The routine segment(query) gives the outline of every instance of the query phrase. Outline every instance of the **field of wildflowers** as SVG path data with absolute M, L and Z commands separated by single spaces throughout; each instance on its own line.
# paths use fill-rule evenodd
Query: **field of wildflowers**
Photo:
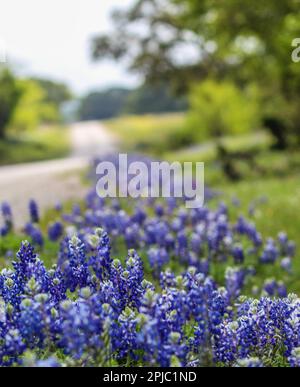
M 38 205 L 33 199 L 29 204 L 29 221 L 24 228 L 25 235 L 17 253 L 7 246 L 14 237 L 12 210 L 7 202 L 2 204 L 1 251 L 5 264 L 0 275 L 0 366 L 7 366 L 188 366 L 193 367 L 212 366 L 252 367 L 300 366 L 300 299 L 292 293 L 293 273 L 293 261 L 296 255 L 296 244 L 282 231 L 276 239 L 261 234 L 252 220 L 241 216 L 237 220 L 231 218 L 231 207 L 219 201 L 217 193 L 207 188 L 205 208 L 187 210 L 180 199 L 100 199 L 95 192 L 95 180 L 91 172 L 91 190 L 84 200 L 70 210 L 59 204 L 53 211 L 51 223 L 46 227 L 40 219 Z M 238 205 L 237 200 L 232 202 L 232 208 Z M 52 252 L 46 251 L 50 243 Z

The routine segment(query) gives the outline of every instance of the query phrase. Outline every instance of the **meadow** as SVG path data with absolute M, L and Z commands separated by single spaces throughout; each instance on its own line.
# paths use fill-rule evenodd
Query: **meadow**
M 49 126 L 25 132 L 20 133 L 12 131 L 8 134 L 4 140 L 0 140 L 0 165 L 5 165 L 14 164 L 37 161 L 54 159 L 64 157 L 68 155 L 71 149 L 70 144 L 69 133 L 67 127 L 57 126 Z
M 227 206 L 218 200 L 218 193 L 207 191 L 207 202 L 204 208 L 187 211 L 179 200 L 102 200 L 92 187 L 90 192 L 80 205 L 58 206 L 51 211 L 51 223 L 40 220 L 38 205 L 33 201 L 29 202 L 28 221 L 25 227 L 23 239 L 18 254 L 14 256 L 19 241 L 13 232 L 13 216 L 8 205 L 1 206 L 5 223 L 1 230 L 1 245 L 5 268 L 0 274 L 0 290 L 3 301 L 1 334 L 4 340 L 0 352 L 2 365 L 67 366 L 138 365 L 180 366 L 264 366 L 298 364 L 298 326 L 293 320 L 299 306 L 298 297 L 286 294 L 291 290 L 295 290 L 296 274 L 294 270 L 295 244 L 284 232 L 272 239 L 258 229 L 251 217 L 235 217 L 231 208 L 237 208 L 239 203 L 233 202 Z M 260 203 L 256 203 L 254 210 L 260 210 Z
M 184 126 L 185 120 L 185 113 L 173 113 L 156 115 L 158 114 L 135 115 L 123 116 L 105 121 L 105 125 L 119 137 L 121 149 L 128 151 L 140 152 L 161 155 L 167 150 L 172 150 L 182 148 L 187 140 L 185 135 L 186 133 Z
M 19 72 L 18 50 L 8 54 L 17 63 L 5 62 L 0 69 L 0 166 L 70 156 L 65 160 L 41 165 L 17 166 L 4 169 L 2 196 L 8 200 L 0 203 L 0 367 L 274 367 L 300 367 L 300 263 L 299 259 L 300 141 L 300 66 L 297 56 L 300 31 L 300 9 L 296 0 L 254 1 L 136 0 L 114 10 L 112 0 L 98 11 L 86 5 L 71 8 L 87 23 L 76 23 L 77 34 L 71 33 L 70 9 L 43 6 L 40 11 L 32 4 L 21 21 L 30 26 L 31 16 L 42 21 L 39 25 L 46 44 L 32 46 L 24 57 L 26 70 Z M 119 154 L 104 155 L 109 148 L 127 154 L 130 161 L 143 161 L 152 171 L 153 161 L 205 162 L 205 204 L 197 208 L 186 208 L 187 198 L 135 197 L 103 198 L 97 191 L 99 161 L 111 161 L 119 171 Z M 81 59 L 76 56 L 84 39 L 90 61 L 106 61 L 92 84 L 93 74 L 78 75 Z M 105 28 L 92 36 L 87 32 L 98 12 Z M 52 10 L 63 22 L 52 35 L 53 26 L 43 19 Z M 113 187 L 132 192 L 127 175 Z M 34 52 L 37 47 L 46 49 L 51 46 L 58 54 L 51 57 Z M 150 193 L 152 183 L 167 180 L 157 175 L 145 181 Z M 87 167 L 77 175 L 67 172 L 76 165 Z M 14 23 L 7 23 L 7 36 L 14 36 Z M 60 123 L 91 120 L 70 125 L 70 132 Z M 34 32 L 26 41 L 38 38 Z M 104 14 L 111 11 L 111 20 Z
M 237 136 L 225 136 L 221 139 L 227 149 L 233 152 L 254 152 L 253 160 L 238 158 L 235 163 L 242 176 L 241 180 L 233 183 L 227 179 L 222 172 L 222 168 L 218 159 L 216 142 L 209 138 L 201 143 L 188 146 L 182 146 L 174 149 L 169 140 L 173 133 L 183 133 L 187 135 L 185 114 L 170 114 L 123 117 L 107 122 L 109 128 L 120 137 L 120 145 L 123 150 L 132 150 L 139 152 L 141 141 L 145 141 L 143 151 L 150 156 L 157 156 L 162 160 L 185 162 L 205 162 L 205 179 L 208 186 L 212 187 L 220 193 L 222 200 L 229 204 L 234 198 L 238 198 L 240 203 L 239 210 L 246 214 L 251 210 L 251 206 L 265 198 L 262 202 L 259 210 L 253 213 L 260 228 L 267 231 L 269 235 L 275 235 L 283 229 L 287 231 L 300 245 L 300 238 L 298 230 L 300 225 L 300 215 L 298 210 L 300 190 L 300 156 L 298 150 L 283 152 L 268 149 L 273 142 L 268 132 L 260 130 Z M 133 136 L 128 136 L 131 127 Z M 159 144 L 156 149 L 155 140 Z
M 189 149 L 185 147 L 177 151 L 166 142 L 162 144 L 168 159 L 207 161 L 207 187 L 205 207 L 188 211 L 180 199 L 100 199 L 95 192 L 95 165 L 101 160 L 95 160 L 88 174 L 89 194 L 78 203 L 60 203 L 44 217 L 40 218 L 38 203 L 31 201 L 28 208 L 28 221 L 21 234 L 14 231 L 14 216 L 9 204 L 2 204 L 3 225 L 1 229 L 0 250 L 2 269 L 0 276 L 1 312 L 1 328 L 0 364 L 4 366 L 178 366 L 200 367 L 207 366 L 259 367 L 300 365 L 299 281 L 300 267 L 297 255 L 300 220 L 297 210 L 299 199 L 299 157 L 296 152 L 287 159 L 285 153 L 269 150 L 270 139 L 263 132 L 242 136 L 231 142 L 229 137 L 222 140 L 231 143 L 232 149 L 255 149 L 255 168 L 242 159 L 236 166 L 244 178 L 236 182 L 229 181 L 224 175 L 212 140 Z M 160 130 L 154 126 L 148 154 L 152 156 L 158 151 L 151 152 L 152 141 L 163 128 L 162 121 L 170 129 L 170 117 L 148 117 L 142 119 L 160 122 Z M 130 150 L 139 150 L 139 136 L 130 136 Z M 125 151 L 128 135 L 115 127 Z M 183 127 L 175 116 L 176 128 Z M 145 132 L 153 124 L 144 124 Z M 117 158 L 110 159 L 117 163 Z

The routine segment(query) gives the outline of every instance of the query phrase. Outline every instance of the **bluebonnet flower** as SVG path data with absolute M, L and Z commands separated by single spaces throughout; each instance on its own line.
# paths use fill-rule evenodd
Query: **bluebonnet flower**
M 178 364 L 176 360 L 176 366 L 185 365 L 185 361 L 187 354 L 188 348 L 186 344 L 182 340 L 180 332 L 170 332 L 167 342 L 163 345 L 159 352 L 158 359 L 159 364 L 163 367 L 167 367 L 174 366 L 175 359 L 178 360 Z
M 138 255 L 135 250 L 129 250 L 127 259 L 126 260 L 126 269 L 123 273 L 126 283 L 128 305 L 133 305 L 131 306 L 139 307 L 141 300 L 141 296 L 144 292 L 143 283 L 144 275 L 143 268 L 143 264 L 141 259 Z
M 265 280 L 263 288 L 268 295 L 270 296 L 274 296 L 276 292 L 277 288 L 277 284 L 275 279 L 269 279 Z
M 89 272 L 88 270 L 87 259 L 85 251 L 85 246 L 81 240 L 75 236 L 68 241 L 67 254 L 65 257 L 65 261 L 62 263 L 60 268 L 63 274 L 66 285 L 69 290 L 73 293 L 79 285 L 79 287 L 84 287 L 88 285 Z
M 105 337 L 104 336 L 106 329 L 109 329 L 109 322 L 111 310 L 108 304 L 100 304 L 96 296 L 92 296 L 89 287 L 82 289 L 82 297 L 75 303 L 68 300 L 62 302 L 60 306 L 60 312 L 62 319 L 60 334 L 60 346 L 63 347 L 65 352 L 73 357 L 77 361 L 82 360 L 83 365 L 95 365 L 95 361 L 103 354 L 103 350 Z
M 243 263 L 245 258 L 244 253 L 243 247 L 240 245 L 236 244 L 233 248 L 232 250 L 232 254 L 234 259 L 235 264 L 239 264 Z
M 281 260 L 280 265 L 287 273 L 291 273 L 292 271 L 292 261 L 290 257 L 286 257 Z
M 242 217 L 239 217 L 238 221 L 234 227 L 235 231 L 239 234 L 248 236 L 248 237 L 253 243 L 256 248 L 261 246 L 262 242 L 262 238 L 261 235 L 256 229 L 254 225 L 241 216 Z
M 38 223 L 40 218 L 39 215 L 38 205 L 37 204 L 35 200 L 31 199 L 29 202 L 29 208 L 30 218 L 32 223 Z
M 284 232 L 280 232 L 278 235 L 278 240 L 281 246 L 284 247 L 287 245 L 288 241 L 288 237 L 286 233 Z
M 277 293 L 279 297 L 283 298 L 287 297 L 288 294 L 286 285 L 281 281 L 280 280 L 277 284 Z
M 283 232 L 282 232 L 278 234 L 278 238 L 280 249 L 281 254 L 282 256 L 287 255 L 285 256 L 293 257 L 295 256 L 296 248 L 295 242 L 289 240 L 287 234 Z
M 163 248 L 156 248 L 152 247 L 148 252 L 148 257 L 150 265 L 154 271 L 154 275 L 159 276 L 159 274 L 163 266 L 169 262 L 170 258 L 168 252 Z
M 287 247 L 286 254 L 291 257 L 294 257 L 296 253 L 296 246 L 295 242 L 291 241 L 289 241 L 287 245 Z
M 102 229 L 97 229 L 94 236 L 90 236 L 90 240 L 92 240 L 96 247 L 96 255 L 94 255 L 90 258 L 89 263 L 97 277 L 101 280 L 108 279 L 111 270 L 112 260 L 110 254 L 111 251 L 110 240 L 107 233 Z
M 124 276 L 124 270 L 119 260 L 115 259 L 112 264 L 111 271 L 110 281 L 112 282 L 112 288 L 114 303 L 114 305 L 118 312 L 122 311 L 125 307 L 127 302 L 127 291 L 126 280 Z
M 245 271 L 243 269 L 235 268 L 228 267 L 226 270 L 225 277 L 226 285 L 226 289 L 230 298 L 235 298 L 240 294 L 244 284 L 245 275 Z
M 274 263 L 277 259 L 279 256 L 279 252 L 277 247 L 272 239 L 268 239 L 267 243 L 264 248 L 262 255 L 260 257 L 260 262 L 263 263 L 267 264 Z
M 44 239 L 41 230 L 35 225 L 31 223 L 27 223 L 24 229 L 26 235 L 30 237 L 33 243 L 34 244 L 41 247 L 44 245 Z
M 54 242 L 58 240 L 63 235 L 64 227 L 63 229 L 63 224 L 60 222 L 55 222 L 51 224 L 50 224 L 48 228 L 48 238 L 52 241 Z
M 6 202 L 3 202 L 1 205 L 1 211 L 4 222 L 4 224 L 1 228 L 0 226 L 0 236 L 4 236 L 8 234 L 13 228 L 13 218 L 11 209 L 10 205 Z
M 131 218 L 132 222 L 136 223 L 140 225 L 142 225 L 146 219 L 147 218 L 147 214 L 143 208 L 141 207 L 137 207 L 132 217 Z
M 126 242 L 127 248 L 137 248 L 138 246 L 138 242 L 140 238 L 140 229 L 138 225 L 137 224 L 133 224 L 133 225 L 126 228 L 124 237 Z
M 160 285 L 162 289 L 164 289 L 170 287 L 175 286 L 175 276 L 173 272 L 169 269 L 168 269 L 163 272 L 160 273 Z
M 0 365 L 47 366 L 95 366 L 118 365 L 183 366 L 214 366 L 257 367 L 281 364 L 299 366 L 300 328 L 300 299 L 294 295 L 287 295 L 287 288 L 292 261 L 295 254 L 295 244 L 282 232 L 276 240 L 262 238 L 255 225 L 242 216 L 233 224 L 230 218 L 230 209 L 223 202 L 214 211 L 207 206 L 197 209 L 185 210 L 180 199 L 170 198 L 165 201 L 139 199 L 133 203 L 127 202 L 125 211 L 120 200 L 100 199 L 93 189 L 86 197 L 84 205 L 75 205 L 70 213 L 57 213 L 58 221 L 48 226 L 48 239 L 60 242 L 57 263 L 48 270 L 29 242 L 23 242 L 14 263 L 0 272 Z M 42 257 L 47 250 L 43 245 L 44 236 L 36 223 L 39 215 L 36 203 L 31 208 L 31 220 L 25 231 L 39 248 Z M 2 206 L 4 225 L 0 233 L 5 236 L 12 229 L 12 216 L 9 206 Z M 116 247 L 119 255 L 127 246 L 136 248 L 129 251 L 127 257 L 113 260 Z M 254 290 L 255 299 L 240 295 L 249 288 Z M 142 257 L 147 259 L 146 268 L 151 267 L 153 271 L 144 273 Z M 4 258 L 10 249 L 4 243 L 0 252 Z M 260 263 L 269 263 L 268 267 L 259 267 Z M 275 279 L 266 279 L 266 272 Z M 235 267 L 228 267 L 228 263 L 233 261 Z M 259 273 L 259 281 L 254 280 Z M 154 278 L 153 284 L 147 280 Z M 278 280 L 281 273 L 283 281 Z
M 161 204 L 157 204 L 155 207 L 155 213 L 158 217 L 162 217 L 164 215 L 165 209 L 164 211 L 164 206 Z
M 5 302 L 18 310 L 22 299 L 22 294 L 28 290 L 28 286 L 30 279 L 33 288 L 37 291 L 47 291 L 48 281 L 46 270 L 43 264 L 34 252 L 33 248 L 27 241 L 23 242 L 19 251 L 17 254 L 17 260 L 13 264 L 14 270 L 6 270 L 1 272 L 0 279 L 0 293 Z
M 16 328 L 7 329 L 7 331 L 2 333 L 3 344 L 0 347 L 0 362 L 1 366 L 11 366 L 18 362 L 21 355 L 25 351 L 26 347 L 22 340 L 20 333 L 17 329 Z
M 134 351 L 138 348 L 137 339 L 137 331 L 136 333 L 137 320 L 134 311 L 127 306 L 123 312 L 119 316 L 118 320 L 119 326 L 114 328 L 112 339 L 112 347 L 117 353 L 118 358 L 122 359 L 129 356 L 134 360 L 138 360 L 134 353 Z
M 288 359 L 291 366 L 292 367 L 300 367 L 300 347 L 297 347 L 292 350 L 291 354 Z
M 55 320 L 56 314 L 55 310 L 49 302 L 49 298 L 47 294 L 38 294 L 31 298 L 24 299 L 21 304 L 19 320 L 18 319 L 19 330 L 26 344 L 28 349 L 39 348 L 43 348 L 46 343 L 47 339 L 49 344 L 52 342 L 55 329 L 55 323 L 53 319 Z
M 199 255 L 200 254 L 202 250 L 202 246 L 203 242 L 201 236 L 197 233 L 193 233 L 191 236 L 190 240 L 190 244 L 191 250 L 195 253 Z

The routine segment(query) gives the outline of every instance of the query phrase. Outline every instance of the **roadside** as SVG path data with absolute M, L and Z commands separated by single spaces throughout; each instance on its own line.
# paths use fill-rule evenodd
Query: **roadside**
M 85 194 L 87 189 L 82 184 L 79 172 L 88 167 L 90 161 L 93 157 L 105 154 L 111 152 L 115 149 L 115 140 L 101 123 L 94 122 L 84 122 L 71 125 L 70 130 L 72 149 L 71 155 L 67 158 L 55 160 L 22 164 L 10 166 L 0 167 L 0 203 L 4 201 L 9 202 L 15 215 L 16 222 L 16 226 L 19 230 L 24 224 L 28 218 L 28 212 L 27 207 L 29 199 L 36 199 L 42 213 L 47 209 L 55 205 L 59 202 L 63 202 L 69 200 L 82 198 Z
M 68 127 L 52 125 L 50 126 L 41 128 L 36 130 L 19 133 L 20 132 L 11 132 L 4 140 L 0 140 L 0 165 L 8 165 L 31 162 L 54 159 L 65 157 L 67 157 L 71 150 L 70 139 L 70 133 Z

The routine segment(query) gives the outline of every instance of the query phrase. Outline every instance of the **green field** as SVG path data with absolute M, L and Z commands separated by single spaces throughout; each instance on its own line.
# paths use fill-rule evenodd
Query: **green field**
M 173 113 L 171 114 L 152 115 L 132 116 L 126 116 L 105 121 L 105 126 L 112 130 L 119 138 L 121 149 L 129 151 L 135 151 L 155 154 L 156 155 L 160 155 L 166 151 L 180 148 L 188 141 L 184 140 L 185 128 L 185 114 L 181 113 Z
M 204 143 L 196 144 L 190 140 L 189 130 L 187 126 L 186 117 L 186 113 L 169 113 L 169 114 L 130 116 L 123 116 L 103 122 L 119 139 L 122 150 L 144 152 L 149 154 L 153 154 L 170 159 L 176 159 L 179 161 L 196 161 L 200 155 L 203 161 L 215 159 L 216 155 L 216 146 L 215 142 L 208 138 Z M 223 136 L 222 141 L 230 151 L 234 151 L 238 150 L 265 149 L 271 144 L 271 138 L 265 131 L 256 131 L 253 133 L 236 136 Z
M 0 165 L 16 164 L 18 163 L 29 162 L 59 158 L 66 156 L 70 152 L 69 130 L 65 127 L 56 126 L 54 127 L 47 127 L 21 134 L 15 133 L 8 135 L 6 139 L 0 141 Z
M 280 152 L 270 151 L 271 139 L 267 132 L 259 131 L 238 136 L 226 136 L 221 140 L 231 152 L 255 152 L 254 167 L 246 160 L 236 160 L 235 164 L 242 176 L 241 182 L 230 182 L 224 176 L 220 163 L 217 158 L 216 143 L 212 139 L 200 144 L 196 144 L 192 146 L 174 147 L 169 138 L 185 131 L 185 114 L 166 114 L 162 115 L 128 116 L 105 122 L 119 137 L 124 150 L 137 151 L 145 150 L 149 153 L 169 161 L 200 161 L 205 162 L 206 183 L 221 193 L 220 199 L 230 203 L 232 198 L 238 198 L 242 205 L 236 209 L 236 213 L 243 213 L 247 215 L 249 206 L 256 202 L 261 202 L 254 213 L 255 221 L 263 233 L 275 237 L 281 230 L 286 230 L 291 238 L 300 243 L 300 213 L 298 209 L 300 201 L 300 156 L 298 151 Z M 263 196 L 266 200 L 259 201 Z

